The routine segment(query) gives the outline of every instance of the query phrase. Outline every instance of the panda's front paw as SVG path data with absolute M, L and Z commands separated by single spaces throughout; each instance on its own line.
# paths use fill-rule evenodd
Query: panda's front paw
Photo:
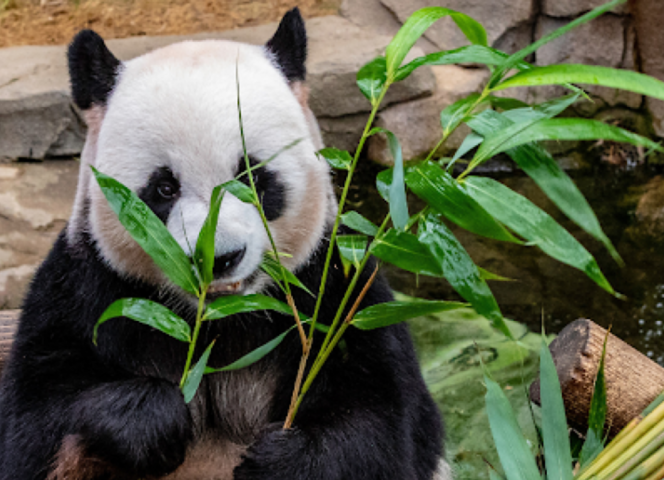
M 307 454 L 303 450 L 303 435 L 296 429 L 283 430 L 279 429 L 268 429 L 267 433 L 259 440 L 251 446 L 243 457 L 243 461 L 234 471 L 234 480 L 302 480 L 311 478 L 306 472 L 310 463 Z

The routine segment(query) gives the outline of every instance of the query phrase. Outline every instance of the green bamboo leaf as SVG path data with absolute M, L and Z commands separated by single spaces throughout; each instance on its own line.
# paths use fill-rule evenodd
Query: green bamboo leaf
M 408 207 L 405 190 L 403 157 L 401 146 L 397 138 L 392 132 L 384 131 L 388 139 L 388 144 L 394 160 L 394 166 L 392 169 L 392 178 L 389 189 L 389 204 L 392 221 L 395 227 L 400 230 L 405 229 L 409 219 Z
M 204 320 L 215 320 L 242 313 L 246 313 L 261 310 L 270 310 L 289 315 L 293 314 L 291 307 L 285 303 L 274 298 L 259 294 L 252 294 L 248 295 L 233 295 L 218 298 L 207 307 Z M 300 314 L 302 318 L 306 318 L 305 314 Z
M 547 344 L 543 337 L 540 355 L 540 376 L 542 419 L 542 433 L 547 476 L 547 480 L 573 480 L 572 461 L 567 422 L 560 384 L 555 365 Z
M 493 107 L 506 111 L 515 110 L 513 109 L 529 108 L 530 105 L 520 100 L 512 98 L 500 97 L 490 95 L 487 97 Z
M 583 195 L 571 179 L 548 153 L 540 145 L 525 145 L 506 152 L 519 166 L 544 192 L 560 210 L 579 226 L 592 236 L 601 242 L 618 263 L 623 264 L 620 256 L 609 239 L 603 231 L 595 214 Z M 493 130 L 504 127 L 510 120 L 495 111 L 487 110 L 472 118 L 467 124 L 480 135 L 489 135 Z
M 440 114 L 441 124 L 444 136 L 450 135 L 465 119 L 471 110 L 476 106 L 481 95 L 474 93 L 446 107 Z
M 256 204 L 258 203 L 251 188 L 237 179 L 234 179 L 221 185 L 222 188 L 230 193 L 236 197 L 240 200 L 245 203 Z
M 489 479 L 492 480 L 504 480 L 504 477 L 503 477 L 497 472 L 493 469 L 494 468 L 489 467 Z
M 261 264 L 260 268 L 277 281 L 280 286 L 283 280 L 282 275 L 282 271 L 276 259 L 268 255 L 265 255 Z M 312 292 L 290 271 L 284 267 L 283 272 L 289 284 L 296 286 L 309 294 L 309 295 L 314 296 Z
M 606 350 L 609 333 L 607 332 L 603 346 L 602 354 L 599 365 L 590 406 L 588 421 L 588 431 L 579 458 L 579 462 L 581 469 L 589 465 L 597 457 L 604 447 L 604 429 L 606 421 L 607 409 L 607 393 L 605 375 L 605 364 Z
M 628 70 L 615 69 L 606 67 L 585 65 L 562 65 L 537 67 L 510 77 L 494 88 L 494 92 L 513 87 L 555 85 L 567 83 L 597 85 L 629 91 L 659 99 L 664 101 L 664 82 L 644 74 Z
M 191 340 L 191 330 L 189 325 L 181 318 L 167 308 L 160 304 L 146 299 L 135 298 L 119 299 L 111 304 L 104 312 L 95 325 L 93 332 L 93 342 L 96 346 L 99 327 L 108 320 L 119 317 L 125 317 L 156 329 L 180 341 L 189 343 Z
M 371 253 L 377 257 L 402 269 L 415 273 L 438 277 L 443 276 L 442 269 L 432 256 L 428 247 L 420 242 L 415 235 L 407 232 L 401 232 L 391 229 L 383 236 L 374 240 L 371 245 Z
M 427 65 L 431 66 L 442 65 L 449 65 L 467 63 L 475 63 L 487 65 L 498 65 L 504 62 L 510 56 L 503 52 L 483 45 L 471 45 L 452 50 L 437 52 L 416 58 L 407 64 L 398 69 L 395 81 L 401 81 L 408 77 L 413 71 L 422 66 Z M 534 67 L 526 62 L 520 62 L 514 67 L 520 70 L 527 70 Z
M 538 130 L 540 123 L 561 113 L 578 100 L 580 94 L 576 94 L 559 98 L 534 107 L 512 110 L 501 115 L 508 121 L 503 122 L 505 126 L 487 135 L 468 168 L 471 169 L 498 154 L 519 145 L 514 143 L 513 139 L 522 136 L 527 138 L 529 130 Z M 520 142 L 522 144 L 531 142 Z
M 219 213 L 224 193 L 221 186 L 217 186 L 213 190 L 211 197 L 209 212 L 199 234 L 194 255 L 194 262 L 196 266 L 204 284 L 209 285 L 214 279 L 213 271 L 215 254 L 215 237 Z
M 341 220 L 343 224 L 356 231 L 364 234 L 368 236 L 375 236 L 378 231 L 378 227 L 360 214 L 354 211 L 349 211 L 341 216 Z
M 357 85 L 364 96 L 371 102 L 372 106 L 376 105 L 385 87 L 387 79 L 386 60 L 382 56 L 376 58 L 362 67 L 357 74 Z
M 210 367 L 206 368 L 205 373 L 208 374 L 241 369 L 251 365 L 259 361 L 275 349 L 296 326 L 296 324 L 277 337 L 240 358 L 234 362 L 224 367 L 216 369 Z
M 216 341 L 212 341 L 193 368 L 190 369 L 182 386 L 182 391 L 186 403 L 188 404 L 193 399 L 200 384 L 206 369 L 208 360 L 215 342 Z
M 362 330 L 371 330 L 396 324 L 416 317 L 434 314 L 457 309 L 467 307 L 467 304 L 458 302 L 440 301 L 416 300 L 418 301 L 394 301 L 373 305 L 362 310 L 355 315 L 351 323 L 354 326 Z
M 346 151 L 333 148 L 326 148 L 319 151 L 318 154 L 321 156 L 327 161 L 329 165 L 336 169 L 343 170 L 349 170 L 353 160 L 350 154 Z
M 644 137 L 615 126 L 592 120 L 576 118 L 558 118 L 554 119 L 547 119 L 538 121 L 528 128 L 517 133 L 507 138 L 489 155 L 492 155 L 529 143 L 548 140 L 569 141 L 579 140 L 583 141 L 592 140 L 608 140 L 640 146 L 659 151 L 664 151 L 660 145 Z M 481 149 L 490 143 L 487 139 Z
M 434 215 L 428 214 L 420 223 L 418 230 L 418 238 L 420 242 L 428 246 L 431 254 L 441 266 L 444 277 L 448 280 L 451 285 L 464 299 L 470 303 L 477 312 L 490 320 L 495 328 L 503 332 L 506 336 L 511 337 L 511 333 L 504 320 L 499 307 L 488 285 L 482 278 L 479 270 L 465 249 L 445 224 Z
M 198 295 L 198 282 L 192 265 L 188 256 L 172 236 L 164 224 L 144 202 L 132 191 L 116 180 L 92 168 L 95 177 L 111 208 L 116 214 L 120 222 L 130 235 L 153 260 L 172 282 L 191 294 Z
M 484 280 L 500 281 L 505 282 L 511 282 L 515 280 L 513 279 L 499 275 L 484 269 L 480 267 L 477 267 L 480 273 L 480 277 Z
M 457 150 L 454 155 L 447 169 L 450 171 L 451 166 L 458 160 L 472 150 L 478 146 L 484 141 L 484 137 L 474 132 L 467 135 L 461 145 Z
M 534 480 L 542 478 L 540 474 L 534 459 L 508 400 L 500 386 L 485 374 L 485 382 L 487 390 L 486 397 L 486 409 L 494 441 L 503 469 L 508 480 Z
M 412 47 L 431 25 L 441 18 L 449 15 L 471 43 L 480 45 L 487 46 L 487 34 L 482 25 L 467 15 L 442 7 L 429 7 L 418 10 L 412 14 L 392 40 L 386 50 L 386 57 L 387 73 L 389 78 L 395 79 L 398 70 Z
M 601 271 L 594 257 L 570 234 L 551 217 L 527 199 L 496 181 L 490 178 L 473 176 L 465 179 L 463 183 L 466 190 L 475 200 L 497 219 L 532 244 L 536 245 L 553 258 L 582 271 L 602 288 L 611 293 L 615 292 Z
M 413 192 L 437 211 L 459 226 L 476 234 L 499 240 L 517 243 L 522 243 L 512 235 L 469 195 L 455 180 L 451 175 L 432 162 L 425 162 L 410 170 L 406 177 L 406 183 Z
M 358 270 L 366 252 L 368 241 L 367 237 L 363 235 L 339 235 L 337 238 L 337 244 L 346 276 L 348 276 L 351 266 L 354 266 Z
M 514 68 L 520 62 L 546 44 L 565 34 L 569 31 L 582 25 L 594 19 L 611 10 L 617 6 L 626 2 L 628 0 L 614 0 L 604 5 L 600 6 L 580 17 L 543 37 L 537 41 L 521 50 L 514 53 L 499 66 L 495 70 L 489 82 L 489 87 L 494 87 L 504 74 Z M 563 81 L 559 84 L 570 83 L 576 83 L 573 81 Z

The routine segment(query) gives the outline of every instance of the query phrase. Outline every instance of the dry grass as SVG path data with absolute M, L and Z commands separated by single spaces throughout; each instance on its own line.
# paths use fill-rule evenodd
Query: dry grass
M 118 38 L 145 35 L 189 34 L 198 32 L 224 30 L 276 21 L 291 7 L 299 6 L 305 18 L 336 13 L 342 0 L 190 0 L 185 2 L 177 0 L 0 0 L 0 46 L 64 44 L 70 41 L 76 32 L 84 28 L 92 28 L 105 38 Z

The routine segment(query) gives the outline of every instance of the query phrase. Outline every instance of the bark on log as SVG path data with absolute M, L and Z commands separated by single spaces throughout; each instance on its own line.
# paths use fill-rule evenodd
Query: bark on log
M 0 311 L 0 374 L 1 372 L 5 361 L 9 353 L 17 325 L 18 319 L 20 312 L 19 310 L 8 310 L 4 311 Z
M 601 357 L 606 330 L 590 320 L 582 319 L 569 324 L 550 345 L 551 350 L 559 377 L 569 425 L 585 434 L 595 379 Z M 615 435 L 633 418 L 640 414 L 664 389 L 664 369 L 656 363 L 610 333 L 608 341 L 605 363 L 605 376 L 607 388 L 607 425 L 611 425 L 610 436 Z M 540 387 L 538 380 L 530 386 L 531 400 L 540 405 Z

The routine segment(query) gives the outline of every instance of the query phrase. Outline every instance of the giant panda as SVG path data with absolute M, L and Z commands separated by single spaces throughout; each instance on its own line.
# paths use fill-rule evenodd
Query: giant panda
M 97 34 L 86 29 L 75 37 L 68 52 L 73 99 L 89 125 L 72 217 L 34 278 L 24 303 L 17 335 L 0 384 L 0 480 L 172 479 L 176 480 L 444 480 L 452 477 L 442 455 L 442 426 L 437 409 L 424 384 L 406 326 L 400 325 L 368 332 L 348 330 L 344 349 L 336 350 L 311 388 L 291 429 L 282 430 L 302 350 L 295 333 L 261 361 L 245 369 L 205 376 L 195 399 L 187 405 L 178 387 L 187 346 L 157 331 L 123 318 L 108 322 L 100 329 L 98 345 L 92 343 L 93 326 L 106 308 L 119 298 L 140 297 L 161 302 L 192 322 L 195 312 L 193 298 L 170 282 L 120 225 L 90 173 L 90 165 L 131 187 L 158 216 L 184 249 L 196 239 L 205 217 L 212 188 L 235 177 L 244 167 L 237 109 L 236 68 L 241 89 L 242 111 L 248 152 L 253 162 L 260 162 L 297 140 L 302 140 L 254 173 L 270 227 L 285 263 L 312 291 L 317 291 L 337 206 L 327 165 L 315 156 L 322 143 L 317 124 L 307 104 L 305 81 L 306 35 L 302 18 L 296 8 L 285 15 L 272 39 L 263 47 L 224 41 L 183 42 L 162 48 L 127 62 L 118 61 Z M 227 193 L 221 207 L 216 238 L 214 296 L 264 292 L 280 298 L 280 292 L 258 268 L 269 242 L 257 210 Z M 257 312 L 206 323 L 199 345 L 218 339 L 209 362 L 214 367 L 224 366 L 288 329 L 294 319 L 274 313 Z M 335 256 L 323 302 L 321 322 L 329 324 L 348 283 Z M 366 306 L 393 299 L 387 284 L 381 278 L 374 283 L 362 303 Z M 295 302 L 303 312 L 312 313 L 315 299 L 296 289 Z

